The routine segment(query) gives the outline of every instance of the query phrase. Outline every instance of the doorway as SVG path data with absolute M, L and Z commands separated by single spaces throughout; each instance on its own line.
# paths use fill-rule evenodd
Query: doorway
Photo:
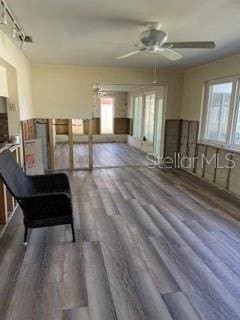
M 100 119 L 101 119 L 100 126 L 101 129 L 100 130 L 101 134 L 113 134 L 114 130 L 114 122 L 113 124 L 114 116 L 114 98 L 110 96 L 100 97 L 100 108 L 101 112 Z
M 93 98 L 94 102 L 93 109 L 93 128 L 92 141 L 93 168 L 115 167 L 134 166 L 143 166 L 149 164 L 147 157 L 147 153 L 153 153 L 162 154 L 163 150 L 164 137 L 163 133 L 165 117 L 165 105 L 167 88 L 163 86 L 112 85 L 98 85 L 93 88 Z M 96 122 L 99 126 L 99 130 L 97 130 Z
M 149 164 L 147 153 L 154 153 L 162 157 L 163 152 L 165 115 L 165 108 L 167 87 L 161 86 L 154 86 L 112 85 L 105 85 L 93 91 L 94 99 L 93 110 L 91 119 L 51 119 L 41 122 L 41 127 L 43 123 L 46 130 L 46 136 L 49 141 L 45 143 L 47 150 L 44 154 L 49 154 L 48 158 L 49 168 L 53 170 L 85 169 L 112 167 L 128 167 L 145 166 Z

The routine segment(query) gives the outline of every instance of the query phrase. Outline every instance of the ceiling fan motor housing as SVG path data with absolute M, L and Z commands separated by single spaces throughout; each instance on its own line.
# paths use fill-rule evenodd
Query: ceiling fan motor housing
M 146 31 L 145 31 L 140 34 L 140 41 L 146 46 L 156 46 L 154 45 L 161 46 L 167 39 L 167 33 L 160 30 L 151 29 Z

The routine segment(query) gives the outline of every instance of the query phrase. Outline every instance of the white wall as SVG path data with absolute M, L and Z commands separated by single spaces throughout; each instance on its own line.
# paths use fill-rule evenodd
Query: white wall
M 8 93 L 7 76 L 7 71 L 5 67 L 0 65 L 0 96 L 7 97 L 8 97 Z
M 0 58 L 16 69 L 17 75 L 18 104 L 17 108 L 19 108 L 20 117 L 22 120 L 32 118 L 33 114 L 32 103 L 31 80 L 31 67 L 29 62 L 20 49 L 0 30 Z
M 33 92 L 34 118 L 78 118 L 90 116 L 93 104 L 93 97 L 92 86 L 94 83 L 105 84 L 128 84 L 151 85 L 153 80 L 153 70 L 143 69 L 109 68 L 96 68 L 72 66 L 46 65 L 36 65 L 32 67 L 32 84 Z M 183 72 L 177 71 L 159 71 L 159 81 L 158 85 L 166 85 L 169 87 L 167 105 L 167 118 L 178 118 L 180 115 L 182 98 Z
M 201 107 L 202 101 L 202 94 L 203 90 L 204 82 L 208 80 L 212 80 L 238 74 L 240 75 L 240 55 L 236 55 L 231 57 L 215 61 L 211 63 L 195 68 L 186 71 L 184 76 L 183 97 L 182 110 L 181 114 L 181 118 L 185 120 L 200 120 Z

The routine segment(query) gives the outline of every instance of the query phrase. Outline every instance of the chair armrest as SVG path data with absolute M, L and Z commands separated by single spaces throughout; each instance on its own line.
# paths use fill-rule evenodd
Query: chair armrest
M 71 194 L 69 181 L 68 176 L 64 173 L 57 173 L 55 174 L 47 174 L 41 175 L 29 176 L 29 178 L 36 193 L 47 193 L 52 192 L 50 193 L 61 192 L 65 192 Z
M 70 194 L 61 192 L 51 193 L 52 194 L 44 193 L 23 197 L 18 200 L 19 204 L 23 211 L 26 216 L 33 219 L 39 217 L 46 217 L 59 216 L 72 215 L 72 204 Z

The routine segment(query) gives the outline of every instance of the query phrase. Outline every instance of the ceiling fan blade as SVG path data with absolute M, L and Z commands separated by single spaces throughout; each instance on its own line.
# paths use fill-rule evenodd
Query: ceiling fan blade
M 171 49 L 165 48 L 161 50 L 160 49 L 159 53 L 166 58 L 172 61 L 180 60 L 183 56 L 177 52 Z
M 141 52 L 140 50 L 136 50 L 125 54 L 118 57 L 116 58 L 119 59 L 123 59 L 131 56 L 137 54 Z
M 216 45 L 214 41 L 197 41 L 195 42 L 167 42 L 163 44 L 163 48 L 177 49 L 211 49 L 215 48 Z

